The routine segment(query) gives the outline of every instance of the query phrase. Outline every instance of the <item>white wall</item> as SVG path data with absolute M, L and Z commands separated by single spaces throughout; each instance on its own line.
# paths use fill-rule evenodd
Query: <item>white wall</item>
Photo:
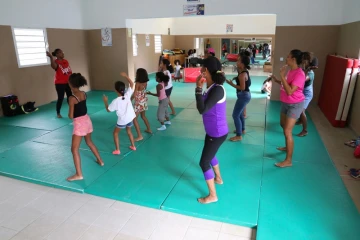
M 343 14 L 343 22 L 344 24 L 354 22 L 360 21 L 360 0 L 342 0 L 344 1 Z
M 342 8 L 343 4 L 341 0 L 305 0 L 299 1 L 277 0 L 272 1 L 264 0 L 258 0 L 254 3 L 242 0 L 201 0 L 205 5 L 205 15 L 209 16 L 213 15 L 246 14 L 277 14 L 277 26 L 295 26 L 318 25 L 335 25 L 342 24 Z M 83 0 L 85 4 L 83 9 L 85 29 L 96 29 L 106 26 L 114 28 L 123 28 L 127 25 L 125 19 L 163 18 L 179 17 L 183 17 L 183 6 L 187 2 L 184 0 L 135 0 L 130 1 L 120 0 Z M 244 25 L 251 25 L 252 23 L 245 22 Z
M 79 29 L 83 29 L 82 4 L 82 0 L 0 0 L 0 25 L 9 25 L 17 27 L 49 28 Z
M 96 29 L 104 27 L 123 28 L 126 26 L 126 19 L 161 18 L 183 17 L 182 7 L 187 2 L 184 0 L 134 0 L 130 1 L 122 0 L 0 0 L 0 25 L 9 25 L 21 27 L 46 27 L 50 28 L 85 29 Z M 336 25 L 360 20 L 359 8 L 360 0 L 307 0 L 299 1 L 275 0 L 270 2 L 267 0 L 258 0 L 252 5 L 249 1 L 239 0 L 201 0 L 205 5 L 205 16 L 237 14 L 277 14 L 277 26 Z M 241 24 L 248 25 L 253 24 L 246 22 Z
M 276 15 L 233 15 L 229 16 L 198 16 L 182 18 L 162 18 L 126 20 L 126 28 L 132 28 L 133 33 L 142 34 L 161 34 L 168 35 L 168 28 L 170 28 L 170 35 L 201 35 L 224 34 L 226 33 L 226 24 L 233 24 L 233 32 L 227 34 L 245 35 L 250 34 L 265 34 L 270 35 L 275 34 L 276 26 Z M 250 24 L 243 24 L 245 23 L 252 23 Z
M 226 24 L 233 24 L 233 32 L 227 35 L 236 34 L 236 35 L 240 34 L 244 35 L 249 34 L 269 34 L 267 35 L 275 34 L 276 26 L 276 15 L 240 15 L 236 16 L 232 15 L 233 16 L 206 16 L 200 17 L 200 16 L 181 18 L 176 18 L 174 23 L 172 34 L 177 35 L 192 35 L 215 34 L 226 34 Z
M 174 25 L 174 18 L 155 18 L 151 19 L 130 19 L 126 20 L 126 27 L 128 28 L 132 28 L 132 33 L 141 34 L 155 34 L 168 35 L 168 28 L 172 29 Z M 171 35 L 173 35 L 172 33 L 171 31 Z

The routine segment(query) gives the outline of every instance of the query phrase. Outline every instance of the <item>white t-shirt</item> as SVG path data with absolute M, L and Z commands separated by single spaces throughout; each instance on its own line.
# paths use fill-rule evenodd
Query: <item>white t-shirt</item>
M 128 89 L 124 95 L 125 100 L 124 98 L 123 100 L 121 96 L 114 99 L 108 107 L 109 111 L 114 112 L 115 110 L 118 117 L 117 124 L 120 125 L 125 125 L 131 122 L 135 117 L 136 116 L 131 102 L 131 97 L 134 91 L 132 88 L 128 88 Z
M 173 86 L 172 83 L 172 76 L 169 70 L 165 70 L 167 71 L 164 71 L 164 74 L 169 76 L 169 80 L 168 85 L 164 88 L 166 89 L 164 90 L 169 89 Z

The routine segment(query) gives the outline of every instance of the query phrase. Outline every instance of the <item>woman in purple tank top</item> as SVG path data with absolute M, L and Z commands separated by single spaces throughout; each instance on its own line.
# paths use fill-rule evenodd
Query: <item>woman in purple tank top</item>
M 220 184 L 224 184 L 220 174 L 219 163 L 215 155 L 222 144 L 226 140 L 228 133 L 228 128 L 226 116 L 226 92 L 222 84 L 226 81 L 224 74 L 221 71 L 221 64 L 217 58 L 211 56 L 205 59 L 204 59 L 202 71 L 201 69 L 202 74 L 198 77 L 196 82 L 197 86 L 195 91 L 197 104 L 197 108 L 200 114 L 202 114 L 204 126 L 206 131 L 205 142 L 200 162 L 200 166 L 202 169 L 209 191 L 209 195 L 198 199 L 199 203 L 206 204 L 219 201 L 216 192 L 215 183 Z M 207 89 L 203 92 L 203 78 L 207 79 L 206 80 Z

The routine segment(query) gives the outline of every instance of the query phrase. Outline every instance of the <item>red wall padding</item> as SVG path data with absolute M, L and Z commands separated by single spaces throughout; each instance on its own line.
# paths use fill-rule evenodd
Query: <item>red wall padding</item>
M 226 57 L 227 60 L 231 62 L 236 62 L 237 61 L 239 56 L 236 54 L 227 54 Z
M 332 125 L 336 127 L 340 126 L 340 121 L 335 120 L 338 108 L 339 108 L 340 100 L 347 68 L 352 68 L 353 64 L 353 60 L 351 59 L 343 58 L 331 55 L 328 55 L 327 57 L 323 80 L 319 97 L 318 104 L 321 110 Z
M 191 83 L 191 82 L 194 83 L 196 82 L 196 78 L 200 75 L 201 68 L 184 68 L 184 82 Z

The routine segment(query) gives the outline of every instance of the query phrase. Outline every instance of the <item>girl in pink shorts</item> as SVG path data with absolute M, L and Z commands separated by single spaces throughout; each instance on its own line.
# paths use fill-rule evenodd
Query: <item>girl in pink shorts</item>
M 79 90 L 80 87 L 87 85 L 87 80 L 79 73 L 73 73 L 69 78 L 69 85 L 73 94 L 69 98 L 69 118 L 73 120 L 73 127 L 74 125 L 72 140 L 72 145 L 71 150 L 73 155 L 74 163 L 76 170 L 76 174 L 66 179 L 69 181 L 82 180 L 83 178 L 81 167 L 81 161 L 79 151 L 80 144 L 84 136 L 86 143 L 89 147 L 95 156 L 99 165 L 103 166 L 104 164 L 102 160 L 96 147 L 92 141 L 91 136 L 92 131 L 93 133 L 93 128 L 91 120 L 87 113 L 86 99 L 87 97 L 85 92 Z

